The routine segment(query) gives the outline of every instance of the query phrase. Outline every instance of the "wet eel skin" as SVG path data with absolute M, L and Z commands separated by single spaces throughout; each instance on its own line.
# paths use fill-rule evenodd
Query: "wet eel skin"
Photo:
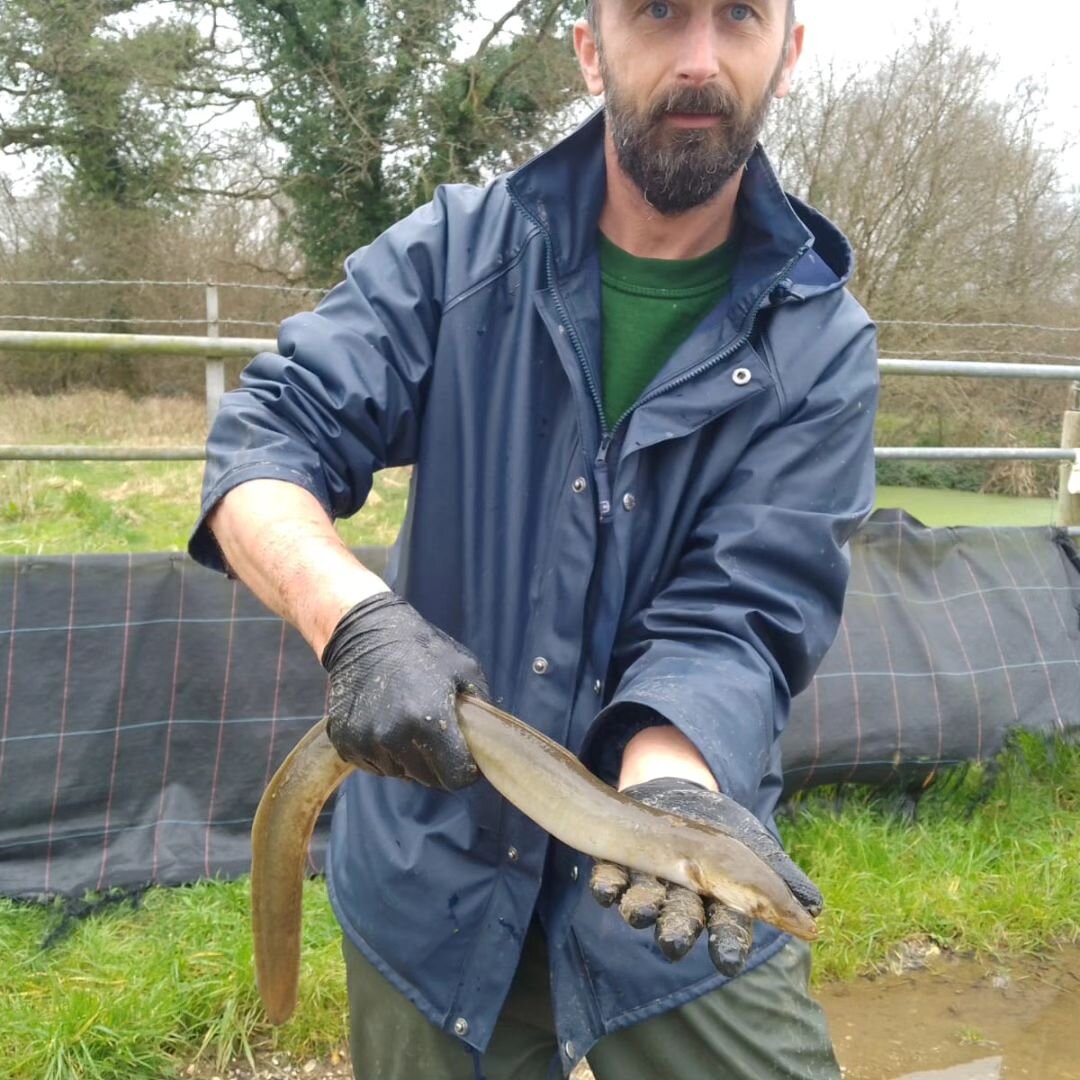
M 566 845 L 596 859 L 628 866 L 719 900 L 750 918 L 763 920 L 807 941 L 818 936 L 815 921 L 793 896 L 781 877 L 744 844 L 709 826 L 637 803 L 598 780 L 567 750 L 523 722 L 478 699 L 463 695 L 458 701 L 459 726 L 485 778 L 513 805 Z M 329 796 L 355 767 L 338 757 L 320 720 L 297 744 L 274 775 L 259 804 L 252 829 L 252 918 L 257 986 L 270 1022 L 284 1024 L 295 1008 L 299 976 L 303 885 L 309 844 L 318 815 Z

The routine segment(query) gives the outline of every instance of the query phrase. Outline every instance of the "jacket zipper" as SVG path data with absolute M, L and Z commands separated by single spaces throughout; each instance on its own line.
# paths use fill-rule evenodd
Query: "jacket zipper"
M 544 234 L 547 280 L 555 301 L 561 325 L 565 328 L 583 374 L 600 423 L 602 440 L 592 468 L 600 522 L 605 525 L 613 519 L 610 474 L 607 456 L 618 429 L 637 407 L 687 382 L 734 355 L 750 339 L 757 316 L 768 298 L 805 252 L 803 248 L 789 261 L 760 294 L 749 313 L 742 332 L 724 348 L 695 367 L 646 394 L 627 409 L 609 429 L 601 395 L 587 363 L 577 334 L 556 284 L 555 269 L 549 230 L 523 205 L 511 187 L 506 185 L 513 205 Z
M 546 272 L 548 285 L 554 298 L 561 325 L 565 328 L 582 372 L 599 421 L 601 432 L 600 450 L 593 463 L 592 471 L 600 521 L 607 524 L 612 518 L 611 493 L 609 472 L 606 456 L 611 443 L 613 431 L 608 428 L 601 395 L 585 358 L 584 351 L 556 284 L 554 261 L 549 230 L 523 205 L 508 183 L 507 188 L 512 204 L 544 235 Z
M 610 485 L 608 470 L 607 455 L 614 437 L 619 428 L 638 407 L 670 391 L 683 385 L 733 356 L 751 337 L 757 316 L 767 300 L 803 254 L 801 250 L 775 275 L 768 287 L 761 292 L 750 311 L 740 334 L 715 354 L 681 375 L 655 388 L 637 400 L 617 419 L 610 432 L 604 435 L 594 469 L 598 474 L 602 471 L 604 488 L 607 494 L 608 515 L 604 517 L 603 508 L 605 503 L 601 502 L 601 521 L 607 521 L 611 519 Z
M 583 374 L 599 420 L 601 431 L 600 450 L 593 464 L 593 478 L 596 491 L 599 519 L 602 524 L 612 521 L 611 489 L 608 464 L 606 457 L 615 429 L 609 430 L 602 402 L 601 394 L 587 362 L 577 334 L 555 282 L 555 270 L 550 241 L 545 231 L 546 268 L 549 287 L 555 300 L 560 322 L 566 329 Z

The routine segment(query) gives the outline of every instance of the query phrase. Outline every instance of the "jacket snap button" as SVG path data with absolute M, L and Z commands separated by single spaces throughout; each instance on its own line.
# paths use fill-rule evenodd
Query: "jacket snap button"
M 567 1058 L 573 1060 L 575 1057 L 575 1047 L 572 1041 L 567 1041 L 564 1045 L 564 1051 Z
M 733 382 L 738 386 L 746 386 L 752 379 L 752 374 L 750 370 L 744 367 L 736 369 L 732 375 Z
M 596 694 L 601 694 L 603 689 L 603 685 L 601 680 L 597 679 L 594 683 L 593 689 Z
M 459 1036 L 463 1037 L 468 1034 L 469 1029 L 469 1025 L 466 1019 L 458 1017 L 454 1022 L 453 1027 L 454 1032 Z
M 636 506 L 636 499 L 634 495 L 630 493 L 626 493 L 623 497 L 622 503 L 625 510 L 630 511 L 634 510 Z
M 519 858 L 519 851 L 514 847 L 512 846 L 507 849 L 507 858 L 512 862 L 517 862 Z
M 577 881 L 579 877 L 579 870 L 577 864 L 571 867 L 570 873 L 570 877 L 572 881 Z
M 549 669 L 549 663 L 547 659 L 543 657 L 538 657 L 533 661 L 532 668 L 533 672 L 539 675 L 545 674 Z
M 578 477 L 572 481 L 572 487 L 573 493 L 583 493 L 587 487 L 587 483 L 584 477 Z

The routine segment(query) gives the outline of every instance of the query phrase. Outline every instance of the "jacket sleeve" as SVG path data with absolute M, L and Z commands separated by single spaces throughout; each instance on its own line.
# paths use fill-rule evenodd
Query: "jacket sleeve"
M 224 570 L 222 556 L 206 524 L 206 515 L 231 488 L 252 479 L 269 478 L 292 482 L 310 491 L 333 518 L 350 516 L 364 504 L 376 469 L 413 463 L 444 297 L 446 218 L 444 192 L 347 259 L 344 278 L 312 312 L 297 315 L 281 323 L 277 353 L 259 353 L 244 370 L 239 388 L 225 395 L 209 432 L 200 517 L 189 543 L 191 557 L 213 569 Z
M 596 724 L 611 724 L 598 740 L 621 751 L 632 734 L 660 718 L 678 727 L 702 752 L 723 791 L 744 805 L 751 806 L 788 716 L 791 697 L 807 687 L 837 632 L 849 573 L 847 540 L 872 509 L 874 489 L 873 428 L 877 397 L 876 337 L 872 324 L 864 322 L 788 416 L 756 439 L 712 503 L 701 510 L 668 584 L 623 629 L 614 654 L 615 694 Z

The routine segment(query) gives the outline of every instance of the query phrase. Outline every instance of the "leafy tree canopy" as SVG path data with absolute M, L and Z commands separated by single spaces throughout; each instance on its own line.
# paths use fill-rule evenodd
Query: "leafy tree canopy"
M 461 50 L 458 35 L 477 13 L 471 0 L 234 0 L 228 5 L 269 88 L 258 104 L 264 130 L 286 148 L 283 189 L 293 205 L 288 224 L 305 255 L 313 280 L 328 280 L 336 274 L 343 256 L 429 197 L 437 184 L 447 181 L 475 181 L 526 156 L 543 143 L 582 89 L 566 35 L 575 10 L 571 0 L 517 0 L 469 53 Z
M 215 65 L 214 41 L 199 30 L 200 5 L 179 2 L 169 5 L 167 18 L 160 15 L 161 5 L 142 0 L 8 0 L 0 8 L 0 149 L 7 153 L 39 152 L 47 169 L 61 163 L 76 198 L 126 208 L 140 208 L 173 201 L 198 169 L 206 149 L 198 145 L 196 132 L 185 125 L 185 110 L 209 103 L 213 88 L 201 85 Z

